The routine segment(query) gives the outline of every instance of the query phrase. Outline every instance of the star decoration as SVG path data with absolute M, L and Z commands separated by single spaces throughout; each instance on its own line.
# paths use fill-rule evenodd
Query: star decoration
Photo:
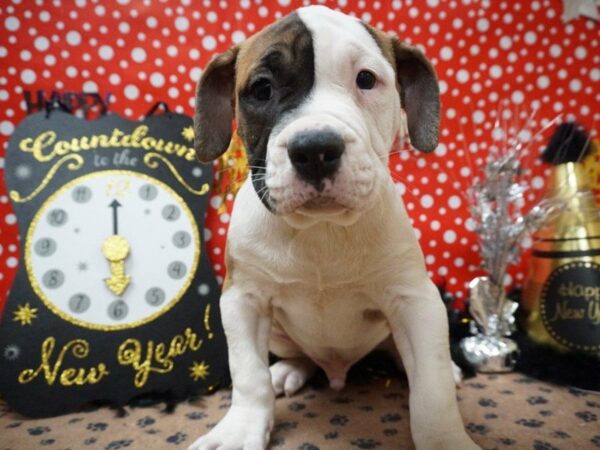
M 580 17 L 578 16 L 584 16 L 594 20 L 600 20 L 600 15 L 598 11 L 598 4 L 597 0 L 563 0 L 563 13 L 561 18 L 564 23 L 567 23 L 572 20 Z
M 20 350 L 18 346 L 14 345 L 7 345 L 4 350 L 3 354 L 5 358 L 6 359 L 11 361 L 15 360 L 19 357 L 20 353 Z
M 192 142 L 194 138 L 194 131 L 192 126 L 191 126 L 184 128 L 181 134 L 185 140 Z
M 21 325 L 31 325 L 33 320 L 37 318 L 37 308 L 32 308 L 28 302 L 24 305 L 18 305 L 18 310 L 14 312 L 14 316 L 13 321 L 17 321 L 21 323 Z
M 190 368 L 190 376 L 195 380 L 193 381 L 198 381 L 198 379 L 203 379 L 203 380 L 208 376 L 209 372 L 208 370 L 210 366 L 203 361 L 201 363 L 195 362 L 193 364 Z

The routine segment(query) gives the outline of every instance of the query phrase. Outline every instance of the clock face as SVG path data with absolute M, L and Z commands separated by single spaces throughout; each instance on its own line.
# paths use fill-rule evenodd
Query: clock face
M 33 289 L 46 305 L 63 319 L 83 327 L 105 330 L 115 330 L 133 327 L 149 322 L 174 306 L 188 288 L 196 271 L 200 250 L 199 232 L 191 212 L 180 196 L 168 186 L 154 178 L 133 171 L 107 170 L 80 177 L 63 186 L 44 203 L 35 216 L 30 226 L 25 243 L 25 259 L 26 269 Z

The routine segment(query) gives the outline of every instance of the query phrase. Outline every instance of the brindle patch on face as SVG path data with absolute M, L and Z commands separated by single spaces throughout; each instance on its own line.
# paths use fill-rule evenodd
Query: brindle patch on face
M 261 200 L 270 211 L 274 209 L 265 182 L 267 144 L 272 131 L 285 114 L 299 107 L 309 95 L 314 85 L 314 52 L 311 34 L 296 12 L 272 25 L 243 45 L 238 56 L 236 68 L 236 115 L 238 122 L 238 132 L 244 143 L 250 165 L 253 185 Z M 271 98 L 257 98 L 257 86 L 262 86 L 264 95 L 265 82 L 271 86 Z

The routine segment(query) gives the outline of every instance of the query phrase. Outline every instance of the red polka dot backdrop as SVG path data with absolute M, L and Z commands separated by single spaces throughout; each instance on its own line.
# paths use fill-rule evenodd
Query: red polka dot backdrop
M 551 131 L 535 134 L 561 113 L 565 119 L 578 119 L 596 136 L 594 128 L 600 116 L 599 106 L 600 60 L 598 22 L 583 15 L 561 18 L 564 6 L 560 0 L 491 0 L 363 1 L 341 0 L 321 3 L 356 16 L 378 28 L 398 34 L 403 41 L 420 46 L 435 65 L 439 78 L 442 104 L 441 141 L 435 152 L 427 156 L 403 146 L 391 155 L 390 169 L 419 236 L 430 274 L 460 300 L 466 296 L 466 283 L 479 273 L 480 257 L 464 193 L 484 164 L 489 148 L 495 144 L 494 127 L 496 123 L 530 123 L 521 139 L 533 141 L 524 155 L 525 176 L 531 186 L 526 197 L 532 204 L 544 195 L 546 170 L 536 158 Z M 104 99 L 110 92 L 110 110 L 129 118 L 140 118 L 157 100 L 165 101 L 174 111 L 193 114 L 195 84 L 209 59 L 307 2 L 246 0 L 238 2 L 202 0 L 160 1 L 35 1 L 15 0 L 0 5 L 0 175 L 3 179 L 4 155 L 10 135 L 26 114 L 25 92 L 77 91 L 98 92 Z M 3 185 L 0 189 L 0 309 L 19 263 L 16 219 Z M 205 231 L 209 255 L 221 280 L 224 275 L 223 253 L 233 196 L 214 195 L 210 202 Z M 520 283 L 524 280 L 525 263 L 512 268 L 507 284 Z

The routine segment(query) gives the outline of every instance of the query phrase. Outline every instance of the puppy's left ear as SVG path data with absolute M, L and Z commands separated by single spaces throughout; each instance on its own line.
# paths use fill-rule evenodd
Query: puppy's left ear
M 395 56 L 397 78 L 400 85 L 401 104 L 406 113 L 408 130 L 412 147 L 427 153 L 432 151 L 438 146 L 439 136 L 440 104 L 437 77 L 433 67 L 420 50 L 414 47 L 408 46 L 400 42 L 398 38 L 392 36 L 392 43 Z
M 209 162 L 217 158 L 227 150 L 232 136 L 232 123 L 234 116 L 234 106 L 235 68 L 238 51 L 238 47 L 236 46 L 221 54 L 215 56 L 210 62 L 204 71 L 197 85 L 194 121 L 194 145 L 198 159 L 203 162 Z

